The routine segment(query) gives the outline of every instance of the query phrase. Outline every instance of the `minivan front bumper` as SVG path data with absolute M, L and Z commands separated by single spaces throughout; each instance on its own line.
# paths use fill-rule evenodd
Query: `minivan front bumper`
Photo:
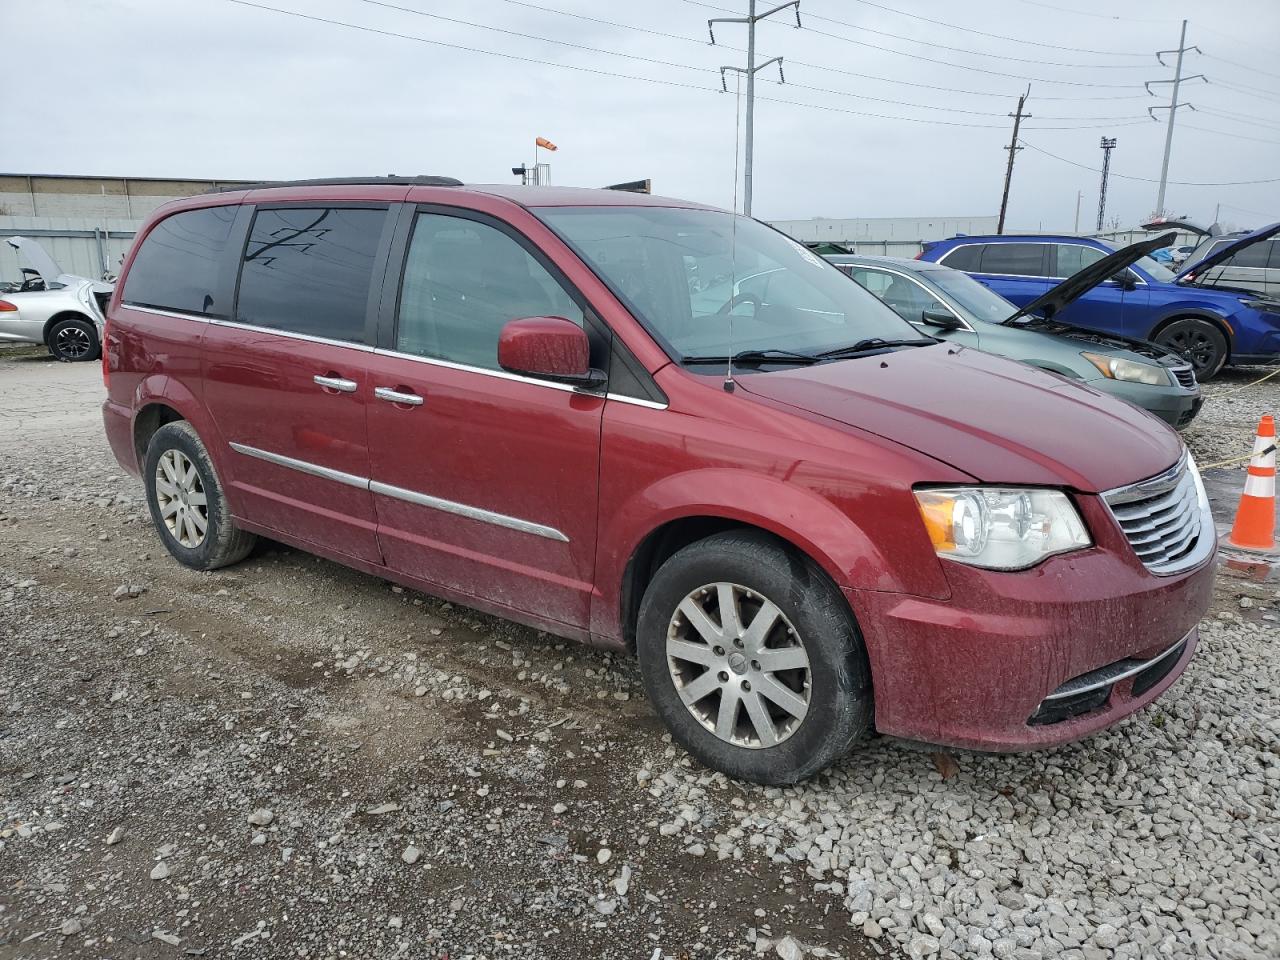
M 1192 570 L 1173 576 L 1156 576 L 1141 565 L 1099 497 L 1076 499 L 1097 542 L 1093 548 L 1052 558 L 1029 571 L 990 571 L 950 562 L 946 564 L 953 595 L 946 601 L 866 590 L 844 590 L 867 642 L 874 689 L 876 726 L 881 732 L 913 740 L 989 751 L 1016 751 L 1064 744 L 1105 728 L 1156 699 L 1182 674 L 1198 646 L 1197 624 L 1212 600 L 1213 555 Z M 1089 687 L 1088 695 L 1059 704 L 1074 686 Z M 1109 671 L 1119 679 L 1096 685 Z

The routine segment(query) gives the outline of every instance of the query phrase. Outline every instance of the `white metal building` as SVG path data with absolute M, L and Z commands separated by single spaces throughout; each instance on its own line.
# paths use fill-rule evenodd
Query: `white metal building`
M 126 178 L 29 174 L 0 174 L 0 280 L 18 279 L 21 265 L 18 254 L 2 240 L 5 236 L 24 235 L 38 240 L 66 272 L 92 277 L 117 272 L 137 229 L 154 209 L 167 201 L 242 182 L 152 178 Z
M 958 234 L 990 234 L 996 231 L 997 219 L 994 215 L 975 217 L 863 218 L 847 219 L 821 218 L 771 221 L 772 225 L 795 239 L 805 243 L 826 242 L 842 244 L 860 253 L 912 257 L 921 250 L 920 241 L 944 239 Z

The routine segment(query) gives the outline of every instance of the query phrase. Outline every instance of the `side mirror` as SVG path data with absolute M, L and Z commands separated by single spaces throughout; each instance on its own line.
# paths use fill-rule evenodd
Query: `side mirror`
M 962 325 L 959 319 L 948 311 L 940 310 L 927 310 L 922 310 L 921 319 L 922 323 L 943 330 L 952 330 L 959 329 Z
M 501 331 L 497 348 L 498 363 L 503 369 L 513 373 L 597 387 L 605 382 L 604 372 L 590 368 L 588 336 L 582 328 L 566 318 L 549 316 L 514 319 L 505 324 Z
M 1126 270 L 1112 276 L 1110 280 L 1114 282 L 1124 290 L 1132 290 L 1136 288 L 1136 283 L 1132 275 Z

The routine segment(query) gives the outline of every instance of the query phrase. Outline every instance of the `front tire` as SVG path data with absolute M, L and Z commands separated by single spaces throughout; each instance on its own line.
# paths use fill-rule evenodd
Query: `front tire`
M 813 776 L 843 755 L 870 728 L 872 712 L 870 673 L 862 639 L 843 596 L 818 567 L 769 534 L 743 530 L 720 533 L 681 549 L 660 567 L 646 591 L 638 618 L 637 647 L 646 692 L 675 739 L 703 764 L 739 779 L 767 785 L 789 785 Z
M 1216 325 L 1209 321 L 1198 318 L 1183 318 L 1167 325 L 1154 338 L 1154 342 L 1181 356 L 1193 366 L 1198 381 L 1205 382 L 1217 375 L 1225 364 L 1228 354 L 1228 345 L 1226 337 Z
M 184 420 L 161 425 L 148 444 L 144 468 L 148 504 L 153 523 L 166 548 L 180 563 L 197 570 L 211 570 L 237 562 L 249 554 L 256 542 L 256 536 L 237 527 L 234 523 L 207 450 L 191 425 Z
M 57 322 L 49 330 L 47 347 L 54 358 L 62 362 L 76 362 L 97 360 L 101 354 L 101 347 L 96 326 L 87 320 L 80 318 L 68 318 Z

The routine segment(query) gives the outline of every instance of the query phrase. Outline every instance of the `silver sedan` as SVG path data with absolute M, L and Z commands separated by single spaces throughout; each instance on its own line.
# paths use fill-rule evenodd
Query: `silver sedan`
M 113 288 L 111 284 L 60 272 L 57 266 L 39 245 L 27 238 L 13 237 L 6 241 L 22 252 L 33 265 L 39 278 L 35 285 L 45 287 L 0 294 L 0 342 L 45 344 L 54 357 L 63 361 L 91 361 L 100 357 L 105 305 Z

